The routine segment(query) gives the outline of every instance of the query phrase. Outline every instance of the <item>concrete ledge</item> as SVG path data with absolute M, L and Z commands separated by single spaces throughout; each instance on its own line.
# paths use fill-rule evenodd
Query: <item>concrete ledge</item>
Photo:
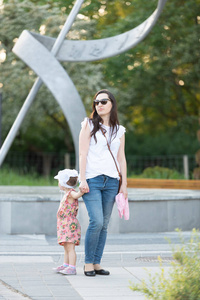
M 126 221 L 119 218 L 117 209 L 115 204 L 109 226 L 109 233 L 122 233 L 145 232 L 161 232 L 172 231 L 178 227 L 185 231 L 195 228 L 200 228 L 200 191 L 194 190 L 180 190 L 158 189 L 133 189 L 128 189 L 129 197 L 130 220 Z M 0 233 L 15 234 L 39 234 L 56 235 L 56 215 L 60 199 L 60 194 L 57 187 L 38 187 L 16 186 L 0 186 Z M 84 202 L 80 199 L 78 218 L 82 228 L 82 233 L 85 234 L 88 223 L 88 217 Z

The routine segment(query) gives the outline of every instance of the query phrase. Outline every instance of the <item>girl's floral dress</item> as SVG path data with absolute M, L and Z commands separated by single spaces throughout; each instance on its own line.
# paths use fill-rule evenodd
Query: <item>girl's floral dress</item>
M 63 246 L 65 242 L 75 243 L 73 244 L 78 245 L 80 244 L 81 232 L 81 228 L 79 222 L 76 217 L 78 212 L 78 199 L 74 199 L 73 203 L 68 202 L 68 198 L 70 194 L 73 189 L 71 189 L 66 195 L 64 200 L 61 201 L 57 214 L 57 233 L 58 243 Z

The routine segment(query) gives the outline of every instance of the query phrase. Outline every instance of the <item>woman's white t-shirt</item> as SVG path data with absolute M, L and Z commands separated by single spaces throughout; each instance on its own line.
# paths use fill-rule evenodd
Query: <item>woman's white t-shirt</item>
M 106 175 L 113 178 L 119 178 L 118 172 L 115 164 L 110 152 L 108 148 L 106 139 L 100 130 L 96 132 L 96 136 L 97 142 L 95 141 L 94 136 L 91 137 L 90 142 L 87 158 L 86 167 L 86 179 L 93 178 L 100 175 Z M 110 135 L 110 131 L 111 131 L 109 126 L 101 125 L 106 130 L 105 134 L 109 143 L 112 152 L 114 156 L 117 163 L 119 169 L 120 169 L 119 164 L 117 161 L 117 156 L 120 144 L 120 138 L 122 137 L 126 130 L 122 125 L 118 126 L 117 134 L 114 132 L 111 139 Z M 88 119 L 90 118 L 85 118 L 83 122 L 81 123 L 82 127 L 88 123 L 91 132 L 93 129 L 93 123 Z

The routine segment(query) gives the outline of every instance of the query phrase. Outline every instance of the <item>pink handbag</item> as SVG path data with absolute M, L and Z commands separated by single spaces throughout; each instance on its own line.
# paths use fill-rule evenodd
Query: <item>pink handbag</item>
M 118 193 L 115 198 L 119 214 L 119 215 L 121 219 L 123 215 L 124 217 L 125 220 L 129 220 L 129 209 L 128 198 L 125 199 L 123 193 L 119 193 L 120 188 L 122 183 L 122 176 L 119 170 L 115 159 L 110 148 L 108 141 L 105 134 L 102 129 L 103 128 L 100 128 L 106 140 L 107 144 L 107 146 L 115 163 L 115 165 L 117 169 L 119 176 L 120 180 L 119 181 L 119 186 Z
M 124 195 L 122 194 L 124 193 L 118 193 L 115 198 L 119 214 L 119 216 L 121 219 L 123 215 L 125 220 L 129 220 L 129 209 L 128 198 L 125 199 Z

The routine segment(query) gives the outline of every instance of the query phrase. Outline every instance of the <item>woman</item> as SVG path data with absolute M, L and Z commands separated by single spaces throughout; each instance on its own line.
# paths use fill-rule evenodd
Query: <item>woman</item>
M 90 119 L 86 118 L 82 123 L 82 127 L 79 140 L 80 187 L 79 188 L 82 193 L 84 193 L 83 197 L 89 216 L 89 224 L 85 238 L 85 260 L 84 273 L 86 276 L 105 275 L 109 275 L 109 272 L 101 268 L 100 264 L 106 240 L 107 233 L 107 229 L 116 195 L 118 193 L 119 181 L 119 175 L 115 163 L 107 145 L 107 140 L 122 175 L 122 183 L 120 191 L 127 198 L 127 169 L 124 149 L 125 141 L 125 128 L 119 124 L 117 113 L 117 105 L 114 96 L 107 90 L 101 90 L 94 96 L 93 107 L 93 112 Z

